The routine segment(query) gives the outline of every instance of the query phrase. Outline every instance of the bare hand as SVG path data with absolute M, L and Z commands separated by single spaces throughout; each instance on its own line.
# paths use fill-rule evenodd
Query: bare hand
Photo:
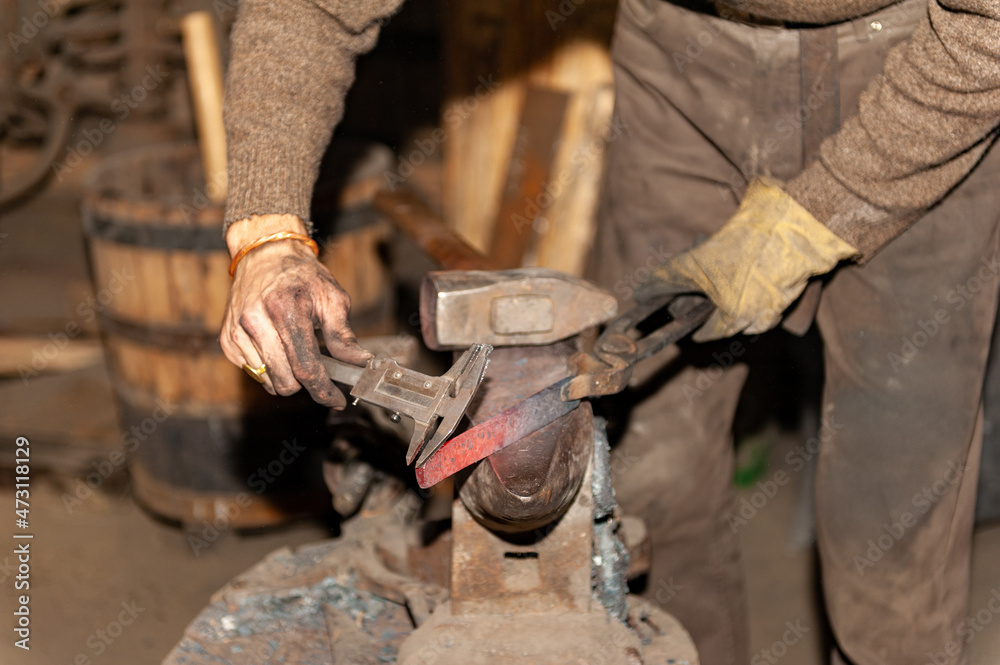
M 291 239 L 264 244 L 249 253 L 238 263 L 223 322 L 220 342 L 226 357 L 237 366 L 267 367 L 262 377 L 264 389 L 273 394 L 291 395 L 304 386 L 316 402 L 340 409 L 346 404 L 346 399 L 330 380 L 321 362 L 315 329 L 321 330 L 328 349 L 333 356 L 350 363 L 362 365 L 373 355 L 360 347 L 348 323 L 350 299 L 327 269 L 320 263 L 306 244 Z M 255 239 L 279 230 L 289 230 L 304 234 L 304 224 L 293 216 L 267 216 L 239 222 L 230 227 L 226 237 L 232 253 Z

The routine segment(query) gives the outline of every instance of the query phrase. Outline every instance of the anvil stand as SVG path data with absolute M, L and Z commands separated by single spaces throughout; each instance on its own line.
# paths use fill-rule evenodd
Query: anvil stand
M 397 663 L 408 665 L 436 663 L 579 664 L 698 663 L 697 653 L 690 638 L 675 618 L 643 600 L 626 595 L 627 554 L 616 536 L 619 525 L 610 483 L 607 441 L 600 422 L 596 424 L 588 402 L 578 409 L 485 460 L 457 480 L 458 496 L 453 503 L 450 596 L 401 646 Z M 512 403 L 567 375 L 574 344 L 565 342 L 546 346 L 495 348 L 482 400 L 469 411 L 473 422 L 488 418 Z
M 586 401 L 580 407 L 458 475 L 453 511 L 449 592 L 432 582 L 415 578 L 407 565 L 395 565 L 385 557 L 406 527 L 397 510 L 402 503 L 399 481 L 351 483 L 350 496 L 365 497 L 360 516 L 345 523 L 343 538 L 292 550 L 279 550 L 223 588 L 189 628 L 164 665 L 223 663 L 281 662 L 287 665 L 395 662 L 410 665 L 425 663 L 467 665 L 498 663 L 556 665 L 561 663 L 695 665 L 699 661 L 691 638 L 671 615 L 626 592 L 626 560 L 610 485 L 607 442 Z M 598 310 L 584 293 L 565 300 L 554 295 L 548 306 L 531 291 L 532 317 L 511 311 L 510 321 L 531 324 L 536 343 L 520 342 L 509 324 L 502 332 L 513 345 L 495 350 L 480 401 L 468 411 L 475 423 L 569 375 L 577 341 L 543 331 L 539 317 L 551 309 L 550 322 L 558 326 L 582 312 Z M 437 222 L 415 198 L 376 200 L 380 209 L 443 266 L 452 269 L 483 269 L 482 257 Z M 481 339 L 477 329 L 474 341 L 503 346 L 498 339 Z M 493 301 L 486 297 L 484 312 L 493 312 Z M 516 293 L 504 306 L 520 301 Z

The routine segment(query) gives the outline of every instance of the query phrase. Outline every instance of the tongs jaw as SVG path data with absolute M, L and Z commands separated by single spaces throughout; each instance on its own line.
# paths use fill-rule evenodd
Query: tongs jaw
M 472 344 L 446 373 L 440 376 L 431 376 L 403 367 L 391 358 L 374 358 L 364 367 L 355 366 L 326 356 L 321 358 L 331 380 L 352 385 L 351 395 L 356 401 L 360 400 L 412 418 L 414 422 L 414 429 L 406 456 L 406 462 L 410 465 L 420 452 L 422 460 L 441 447 L 454 431 L 483 380 L 493 347 L 488 344 Z
M 608 324 L 604 331 L 597 340 L 592 354 L 578 353 L 573 358 L 575 376 L 562 388 L 561 398 L 565 401 L 615 394 L 625 389 L 631 377 L 635 364 L 681 339 L 701 326 L 715 309 L 711 301 L 702 295 L 672 295 L 639 304 Z M 639 330 L 639 325 L 664 308 L 670 320 L 658 329 L 644 335 Z
M 473 344 L 444 375 L 436 378 L 443 384 L 442 389 L 435 401 L 432 412 L 432 417 L 425 421 L 414 418 L 415 427 L 406 456 L 406 463 L 411 464 L 419 453 L 418 465 L 438 450 L 451 435 L 461 420 L 484 378 L 493 346 L 486 344 Z
M 441 420 L 429 441 L 424 437 L 425 442 L 417 442 L 417 432 L 414 431 L 409 450 L 406 451 L 406 463 L 410 464 L 419 452 L 416 465 L 422 465 L 427 459 L 441 448 L 458 426 L 483 380 L 490 362 L 490 353 L 494 348 L 488 344 L 473 344 L 441 378 L 451 382 L 451 386 L 438 410 Z

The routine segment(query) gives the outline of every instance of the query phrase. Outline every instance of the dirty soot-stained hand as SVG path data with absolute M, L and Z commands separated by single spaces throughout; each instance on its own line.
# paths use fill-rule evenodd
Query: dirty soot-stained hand
M 320 350 L 315 330 L 321 330 L 331 356 L 362 366 L 372 355 L 360 347 L 349 325 L 350 299 L 326 268 L 315 258 L 306 246 L 296 242 L 278 242 L 258 248 L 246 256 L 238 267 L 230 295 L 223 327 L 224 350 L 231 361 L 241 365 L 245 362 L 253 367 L 266 364 L 264 387 L 273 394 L 290 395 L 304 386 L 316 402 L 336 408 L 344 407 L 346 399 L 330 380 L 320 361 Z

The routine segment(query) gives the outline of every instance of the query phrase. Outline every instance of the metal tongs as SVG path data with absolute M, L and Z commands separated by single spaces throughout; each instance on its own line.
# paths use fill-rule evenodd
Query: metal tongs
M 414 429 L 406 455 L 407 465 L 417 459 L 417 465 L 421 464 L 447 441 L 464 415 L 468 406 L 483 380 L 493 346 L 486 344 L 473 344 L 446 373 L 440 376 L 431 376 L 401 366 L 392 358 L 373 358 L 363 367 L 351 364 L 326 356 L 320 356 L 331 380 L 352 386 L 350 393 L 356 403 L 360 400 L 392 411 L 396 420 L 400 413 L 414 419 Z
M 635 364 L 683 338 L 701 326 L 715 309 L 710 300 L 700 295 L 685 294 L 666 296 L 637 306 L 609 323 L 597 341 L 592 353 L 577 353 L 572 359 L 574 370 L 572 375 L 515 404 L 499 414 L 467 430 L 418 460 L 416 474 L 419 486 L 426 488 L 521 439 L 575 409 L 581 399 L 618 393 L 627 387 Z M 664 325 L 647 334 L 642 334 L 640 325 L 661 311 L 670 318 Z

